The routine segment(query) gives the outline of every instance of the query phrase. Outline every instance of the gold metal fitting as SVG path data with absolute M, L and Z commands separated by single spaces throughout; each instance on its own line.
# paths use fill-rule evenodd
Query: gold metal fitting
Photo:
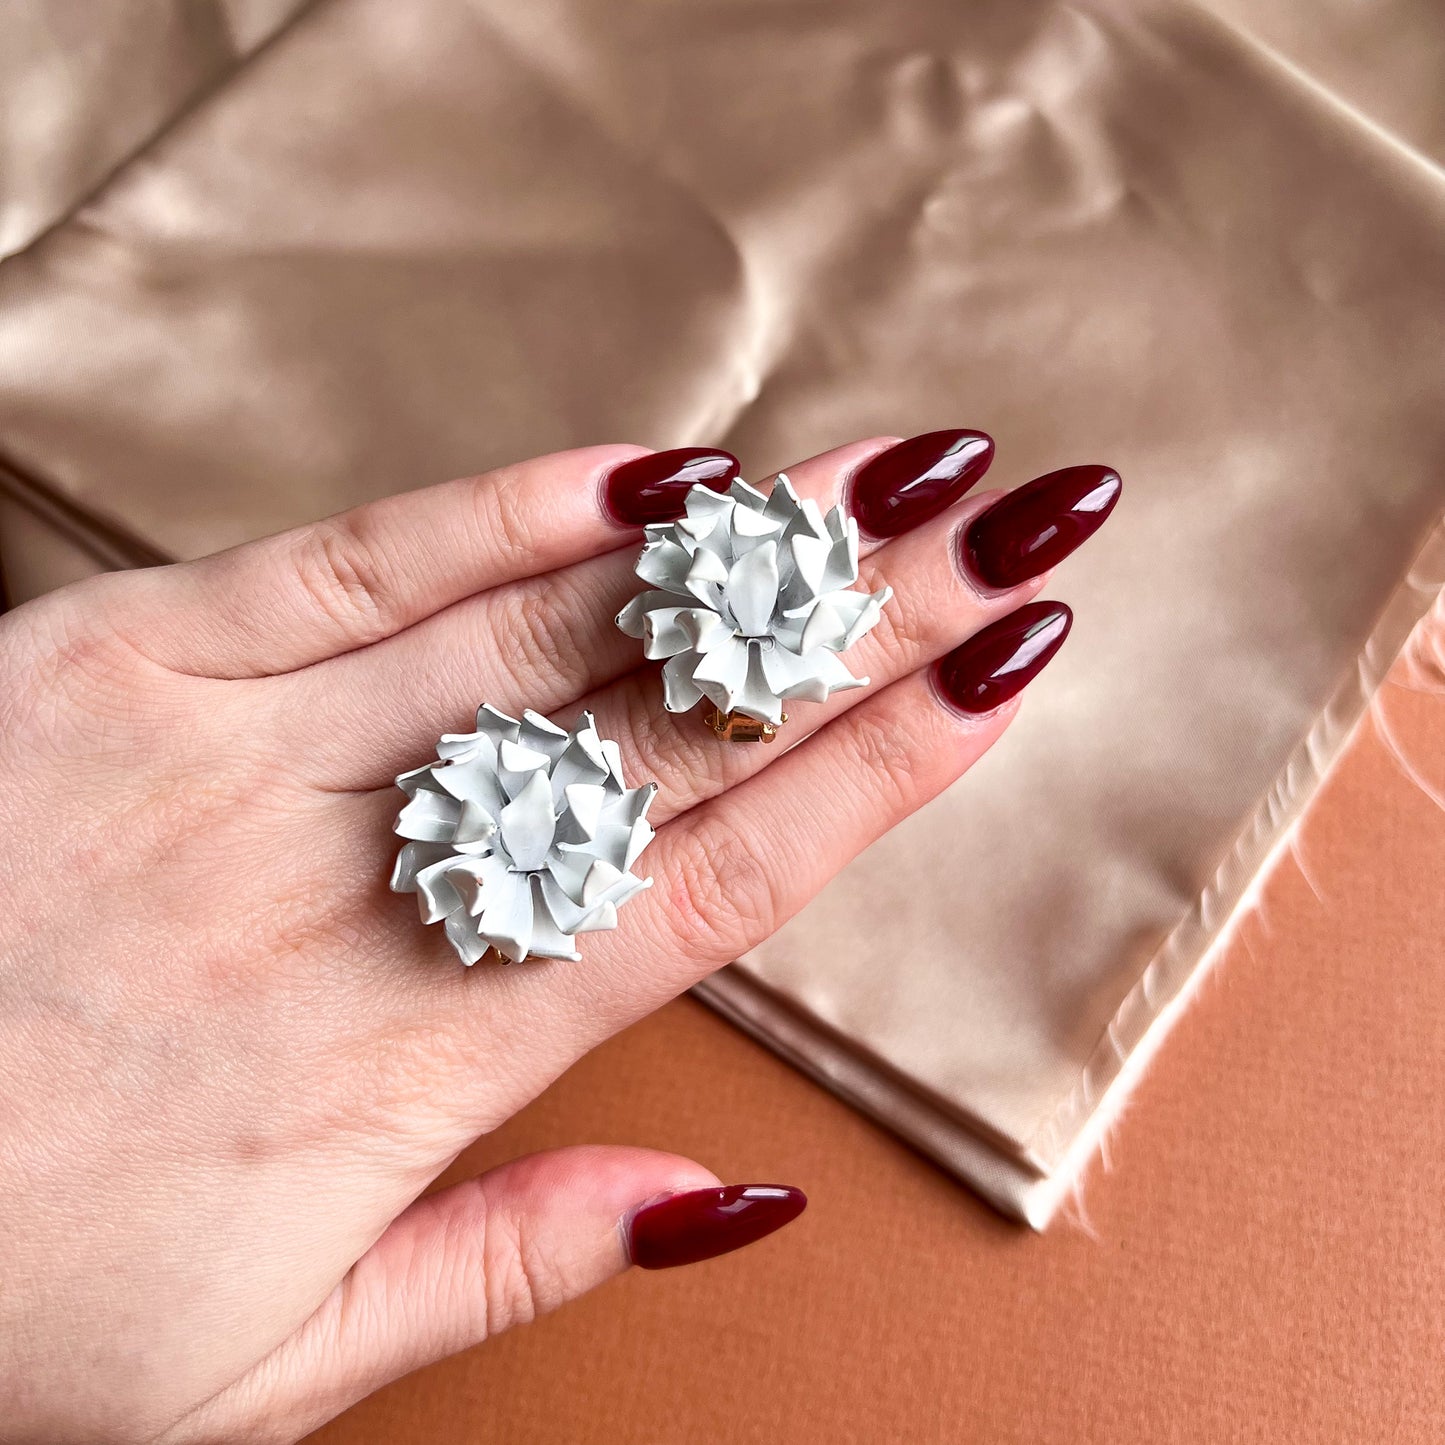
M 714 707 L 706 718 L 707 724 L 720 739 L 733 742 L 772 743 L 777 737 L 777 725 L 735 711 L 726 713 Z M 779 725 L 787 722 L 787 714 L 782 714 Z

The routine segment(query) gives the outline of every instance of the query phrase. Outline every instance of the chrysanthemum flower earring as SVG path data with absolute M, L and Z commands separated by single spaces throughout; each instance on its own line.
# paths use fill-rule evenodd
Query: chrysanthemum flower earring
M 441 737 L 436 760 L 395 780 L 407 799 L 394 828 L 405 839 L 390 882 L 393 891 L 416 893 L 424 923 L 444 922 L 446 935 L 465 965 L 471 966 L 490 950 L 504 963 L 530 957 L 576 960 L 575 935 L 616 927 L 618 908 L 652 882 L 630 871 L 654 833 L 645 818 L 657 787 L 628 788 L 617 743 L 598 737 L 591 715 L 584 713 L 571 733 L 529 710 L 518 721 L 485 704 L 478 712 L 476 732 Z
M 725 740 L 771 742 L 786 717 L 782 704 L 794 698 L 821 702 L 836 691 L 867 685 L 868 679 L 854 676 L 837 656 L 875 625 L 892 594 L 887 587 L 869 595 L 853 587 L 858 577 L 858 528 L 837 506 L 825 515 L 813 500 L 800 500 L 783 473 L 768 496 L 739 479 L 723 495 L 698 485 L 687 494 L 685 515 L 675 522 L 651 524 L 635 572 L 649 587 L 625 607 L 616 621 L 624 633 L 642 640 L 647 658 L 667 660 L 663 669 L 664 705 L 671 712 L 685 712 L 706 698 L 712 705 L 707 722 Z

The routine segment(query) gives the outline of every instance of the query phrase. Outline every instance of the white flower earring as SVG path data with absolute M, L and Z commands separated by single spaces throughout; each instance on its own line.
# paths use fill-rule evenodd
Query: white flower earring
M 686 515 L 675 522 L 650 525 L 635 572 L 649 587 L 625 607 L 616 620 L 624 632 L 643 641 L 646 657 L 663 660 L 664 706 L 671 712 L 687 711 L 705 698 L 713 705 L 706 721 L 722 739 L 772 742 L 786 717 L 782 703 L 792 699 L 823 701 L 835 691 L 867 685 L 868 678 L 854 676 L 837 656 L 873 627 L 893 593 L 886 587 L 870 595 L 853 588 L 858 576 L 858 528 L 837 506 L 824 515 L 812 499 L 800 501 L 785 474 L 779 474 L 769 496 L 738 479 L 723 494 L 695 485 L 686 496 Z
M 574 935 L 616 927 L 618 908 L 652 883 L 630 871 L 654 834 L 645 817 L 658 787 L 628 788 L 623 778 L 621 753 L 615 741 L 598 737 L 591 714 L 584 713 L 571 733 L 528 710 L 519 721 L 485 704 L 478 711 L 476 732 L 440 738 L 437 760 L 395 779 L 408 800 L 397 818 L 394 831 L 409 841 L 401 849 L 390 881 L 393 891 L 416 893 L 424 923 L 444 922 L 446 935 L 464 964 L 472 966 L 490 950 L 504 963 L 532 957 L 579 961 Z

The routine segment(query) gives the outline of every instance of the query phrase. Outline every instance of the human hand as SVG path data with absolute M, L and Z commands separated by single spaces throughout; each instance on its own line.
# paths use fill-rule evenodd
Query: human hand
M 1029 611 L 1031 642 L 1010 622 L 938 660 L 1036 595 L 1041 577 L 991 589 L 978 580 L 1020 537 L 1003 507 L 973 531 L 988 555 L 961 562 L 959 540 L 996 497 L 959 497 L 982 467 L 903 486 L 921 454 L 880 439 L 853 444 L 789 469 L 798 492 L 829 506 L 853 482 L 853 507 L 898 536 L 865 543 L 861 587 L 895 589 L 880 626 L 846 655 L 871 686 L 793 708 L 785 743 L 772 748 L 720 743 L 695 716 L 664 713 L 658 679 L 613 619 L 639 586 L 632 572 L 648 500 L 680 510 L 679 487 L 637 488 L 676 459 L 619 446 L 565 453 L 398 497 L 192 563 L 96 578 L 0 618 L 0 887 L 0 1279 L 0 1439 L 34 1441 L 291 1441 L 391 1378 L 562 1303 L 629 1266 L 716 1254 L 781 1222 L 799 1207 L 784 1191 L 710 1211 L 714 1196 L 637 1211 L 658 1198 L 718 1186 L 701 1164 L 641 1149 L 575 1147 L 514 1162 L 460 1186 L 418 1198 L 462 1148 L 512 1115 L 582 1054 L 773 932 L 870 841 L 953 782 L 1006 728 L 1017 691 L 1062 641 L 1068 610 Z M 388 893 L 399 772 L 430 759 L 439 733 L 464 730 L 482 700 L 518 716 L 528 706 L 570 728 L 585 708 L 620 746 L 631 785 L 657 779 L 656 840 L 638 865 L 656 884 L 624 908 L 618 930 L 581 939 L 582 961 L 464 969 L 409 899 Z

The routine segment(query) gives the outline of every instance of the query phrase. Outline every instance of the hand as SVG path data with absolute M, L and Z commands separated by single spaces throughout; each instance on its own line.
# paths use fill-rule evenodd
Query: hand
M 462 1148 L 521 1108 L 580 1055 L 763 939 L 874 838 L 953 782 L 1003 732 L 1015 703 L 971 715 L 946 702 L 928 665 L 1038 591 L 1038 578 L 1001 592 L 980 588 L 958 562 L 957 535 L 989 500 L 971 497 L 885 543 L 867 545 L 860 587 L 896 589 L 882 623 L 845 658 L 872 686 L 792 708 L 786 747 L 721 743 L 696 715 L 666 715 L 656 671 L 613 623 L 636 583 L 638 448 L 604 447 L 552 456 L 399 497 L 195 562 L 100 578 L 70 587 L 0 618 L 0 783 L 5 911 L 0 927 L 0 1437 L 29 1441 L 292 1441 L 387 1380 L 591 1289 L 650 1248 L 657 1262 L 712 1251 L 706 1235 L 665 1243 L 686 1207 L 650 1213 L 629 1244 L 628 1222 L 646 1201 L 718 1185 L 702 1165 L 641 1149 L 574 1148 L 515 1162 L 458 1187 L 418 1198 Z M 388 893 L 399 772 L 429 760 L 442 731 L 466 731 L 480 701 L 515 714 L 529 706 L 570 727 L 585 707 L 622 747 L 629 783 L 658 780 L 657 838 L 638 866 L 656 885 L 625 907 L 617 931 L 582 937 L 583 961 L 463 968 L 411 899 Z M 852 472 L 891 445 L 880 439 L 843 448 L 790 470 L 798 491 L 830 506 Z

